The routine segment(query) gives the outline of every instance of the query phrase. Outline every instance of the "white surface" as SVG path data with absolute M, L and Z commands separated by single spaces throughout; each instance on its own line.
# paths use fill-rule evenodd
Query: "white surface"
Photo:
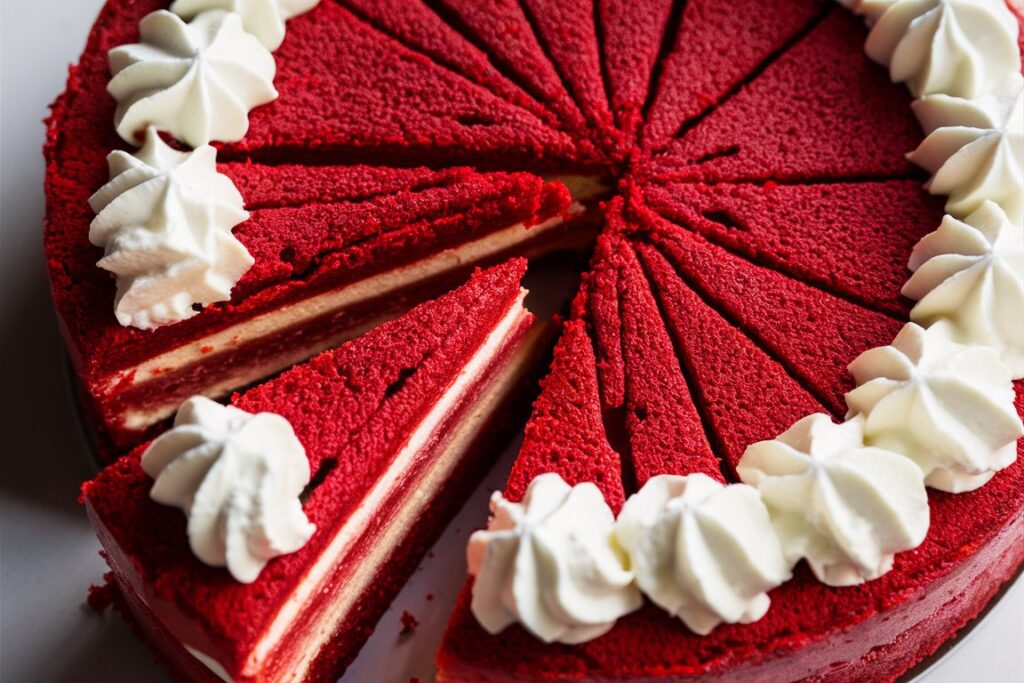
M 76 500 L 79 483 L 92 472 L 65 389 L 62 352 L 49 302 L 41 245 L 43 161 L 40 152 L 46 106 L 63 88 L 66 65 L 79 55 L 101 0 L 0 0 L 0 181 L 3 187 L 0 202 L 0 376 L 4 377 L 0 403 L 5 439 L 0 489 L 0 679 L 6 683 L 62 681 L 167 681 L 148 653 L 116 616 L 97 617 L 82 607 L 88 585 L 98 582 L 105 568 L 96 552 L 99 547 Z M 482 489 L 475 495 L 390 610 L 344 680 L 407 683 L 412 676 L 431 681 L 433 652 L 464 573 L 463 547 L 468 533 L 486 518 L 486 494 Z M 928 683 L 949 683 L 970 680 L 998 683 L 1024 680 L 1024 582 L 1020 581 L 987 618 L 952 654 L 921 678 Z M 413 637 L 400 637 L 402 610 L 408 610 L 421 622 Z M 500 487 L 509 459 L 508 453 L 484 486 Z

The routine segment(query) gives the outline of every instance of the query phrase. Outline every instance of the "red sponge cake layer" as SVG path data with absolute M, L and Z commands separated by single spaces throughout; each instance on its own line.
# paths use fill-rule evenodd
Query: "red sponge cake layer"
M 531 330 L 532 316 L 522 307 L 524 262 L 518 261 L 478 274 L 457 291 L 425 305 L 232 400 L 233 405 L 250 412 L 273 412 L 288 418 L 306 451 L 316 487 L 305 495 L 304 510 L 318 530 L 301 550 L 272 560 L 253 584 L 236 583 L 224 569 L 202 565 L 189 550 L 183 513 L 149 500 L 151 481 L 138 465 L 142 448 L 111 465 L 83 489 L 84 500 L 104 546 L 118 585 L 137 622 L 184 681 L 196 669 L 195 659 L 214 663 L 237 681 L 322 680 L 343 670 L 448 518 L 497 453 L 493 446 L 497 428 L 510 423 L 506 400 L 520 387 L 541 342 L 540 329 Z

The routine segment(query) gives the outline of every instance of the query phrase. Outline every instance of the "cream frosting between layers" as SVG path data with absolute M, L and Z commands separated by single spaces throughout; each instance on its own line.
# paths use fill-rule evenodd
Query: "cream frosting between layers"
M 451 385 L 431 408 L 357 509 L 336 533 L 258 641 L 243 667 L 245 675 L 255 675 L 283 641 L 294 621 L 345 557 L 383 503 L 407 484 L 402 475 L 415 462 L 416 454 L 430 444 L 436 433 L 463 398 L 484 378 L 490 362 L 506 348 L 506 340 L 527 318 L 528 314 L 522 304 L 526 291 L 522 290 L 518 298 L 469 360 Z M 433 464 L 417 481 L 410 499 L 395 515 L 382 538 L 376 539 L 368 557 L 362 559 L 325 621 L 331 625 L 339 622 L 358 598 L 399 535 L 408 528 L 430 501 L 432 492 L 442 484 L 458 462 L 458 455 L 470 445 L 473 436 L 497 405 L 528 359 L 524 355 L 506 365 L 489 392 L 469 416 L 452 431 L 446 450 L 433 459 Z M 290 680 L 301 680 L 316 654 L 332 635 L 333 628 L 320 629 L 318 642 L 303 649 L 303 659 L 289 666 Z

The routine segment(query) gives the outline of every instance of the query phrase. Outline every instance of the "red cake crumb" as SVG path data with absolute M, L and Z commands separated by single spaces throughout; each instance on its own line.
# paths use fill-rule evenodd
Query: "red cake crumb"
M 113 602 L 115 589 L 113 572 L 106 572 L 103 577 L 103 583 L 98 585 L 90 585 L 86 601 L 87 606 L 97 614 L 103 614 L 110 606 Z
M 672 45 L 662 65 L 656 93 L 643 127 L 643 144 L 652 149 L 662 149 L 684 127 L 725 97 L 734 88 L 768 65 L 796 38 L 815 25 L 833 3 L 823 0 L 735 0 L 725 3 L 715 0 L 689 0 L 684 5 Z
M 409 635 L 418 627 L 419 622 L 414 615 L 407 611 L 404 610 L 400 618 L 400 622 L 402 627 L 400 634 L 403 635 Z
M 493 636 L 485 633 L 470 613 L 470 585 L 464 587 L 436 659 L 444 681 L 521 681 L 761 678 L 768 680 L 891 681 L 921 660 L 975 616 L 1024 561 L 1020 511 L 1024 504 L 1024 444 L 1018 444 L 1018 460 L 981 489 L 960 495 L 930 491 L 931 528 L 922 546 L 896 556 L 894 570 L 855 589 L 835 589 L 816 581 L 804 564 L 797 565 L 794 578 L 771 592 L 772 606 L 755 624 L 720 625 L 709 636 L 697 636 L 651 603 L 622 619 L 603 637 L 577 645 L 543 644 L 517 624 Z M 634 214 L 616 219 L 614 202 L 609 217 L 618 234 L 603 237 L 575 310 L 576 319 L 568 323 L 505 492 L 517 497 L 537 474 L 555 470 L 571 481 L 596 480 L 615 507 L 630 485 L 626 460 L 641 474 L 645 451 L 637 448 L 648 419 L 675 414 L 713 446 L 713 458 L 721 458 L 721 474 L 735 482 L 734 467 L 748 443 L 773 436 L 804 415 L 827 408 L 774 352 L 727 318 L 728 290 L 743 279 L 723 273 L 714 292 L 695 292 L 683 252 L 699 255 L 705 248 L 691 232 L 669 259 L 668 240 L 649 240 Z M 691 395 L 701 415 L 675 410 L 646 410 L 641 417 L 627 400 L 624 418 L 599 420 L 597 377 L 623 378 L 627 397 L 632 384 L 655 384 L 679 373 L 683 381 L 672 391 Z M 597 321 L 592 312 L 617 304 L 622 331 L 642 320 L 645 327 L 595 340 L 584 332 Z M 600 375 L 592 348 L 644 343 L 642 355 L 625 348 L 614 356 L 621 370 Z M 707 458 L 658 460 L 656 472 L 687 474 L 701 469 Z M 616 285 L 603 294 L 617 303 L 594 306 L 589 296 L 610 270 Z M 838 307 L 830 316 L 854 321 L 861 313 Z M 1024 415 L 1024 382 L 1017 382 L 1017 410 Z M 658 338 L 672 340 L 675 352 L 659 350 Z M 804 310 L 798 296 L 777 304 Z M 554 400 L 553 389 L 572 387 L 574 392 Z M 609 454 L 606 439 L 623 432 Z M 595 455 L 579 449 L 589 444 L 601 445 Z M 638 372 L 647 363 L 655 368 L 646 375 Z M 802 360 L 796 368 L 822 366 Z M 677 450 L 696 454 L 691 445 Z M 575 398 L 585 388 L 587 400 Z
M 862 54 L 866 31 L 861 18 L 831 2 L 826 17 L 759 74 L 662 150 L 655 150 L 647 174 L 684 180 L 727 181 L 774 180 L 778 181 L 887 179 L 905 177 L 924 178 L 904 157 L 919 144 L 923 136 L 910 110 L 911 97 L 905 88 L 890 83 L 888 73 Z M 747 13 L 762 16 L 760 9 Z

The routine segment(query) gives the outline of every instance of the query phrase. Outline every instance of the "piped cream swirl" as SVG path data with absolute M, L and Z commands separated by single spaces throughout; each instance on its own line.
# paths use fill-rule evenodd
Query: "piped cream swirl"
M 908 323 L 889 346 L 868 350 L 852 362 L 850 369 L 859 386 L 846 396 L 851 413 L 864 416 L 864 436 L 866 444 L 907 455 L 923 470 L 926 484 L 938 489 L 956 493 L 976 489 L 1016 459 L 1016 439 L 1024 435 L 1024 428 L 1014 406 L 1014 392 L 1008 368 L 1002 363 L 994 349 L 976 345 L 964 346 L 950 340 L 944 322 L 926 330 L 913 323 Z
M 222 10 L 236 13 L 241 16 L 245 30 L 257 37 L 268 50 L 274 51 L 282 44 L 286 31 L 286 20 L 307 12 L 317 5 L 321 0 L 175 0 L 171 5 L 170 10 L 188 21 L 203 12 L 211 10 Z
M 579 643 L 599 637 L 612 628 L 618 618 L 640 607 L 641 597 L 633 583 L 633 573 L 626 568 L 624 554 L 615 546 L 612 535 L 614 516 L 597 487 L 590 482 L 570 486 L 559 476 L 550 472 L 533 479 L 521 503 L 512 503 L 496 492 L 491 499 L 492 516 L 487 529 L 473 533 L 467 551 L 469 570 L 474 577 L 471 610 L 483 628 L 494 635 L 513 623 L 519 623 L 544 642 Z
M 1016 379 L 1024 378 L 1024 228 L 1013 224 L 996 204 L 988 201 L 962 221 L 946 215 L 937 230 L 925 236 L 914 248 L 909 265 L 913 273 L 901 293 L 918 302 L 911 311 L 911 319 L 926 327 L 943 320 L 949 324 L 949 334 L 959 343 L 983 345 L 996 349 Z
M 893 82 L 904 82 L 915 96 L 940 93 L 958 97 L 975 98 L 1006 91 L 1022 67 L 1017 40 L 1018 24 L 1002 0 L 897 0 L 886 7 L 884 3 L 875 3 L 871 8 L 875 18 L 865 48 L 870 58 L 888 67 Z
M 273 84 L 276 68 L 272 55 L 258 39 L 244 30 L 241 15 L 220 11 L 203 12 L 187 24 L 175 14 L 159 9 L 140 21 L 140 43 L 118 46 L 109 52 L 109 61 L 113 77 L 108 86 L 109 93 L 119 102 L 114 116 L 117 132 L 126 141 L 136 144 L 138 135 L 151 124 L 195 148 L 215 140 L 228 142 L 240 140 L 248 130 L 248 111 L 277 97 Z
M 813 414 L 802 419 L 774 440 L 759 442 L 748 447 L 736 468 L 742 480 L 758 489 L 768 510 L 788 561 L 795 562 L 804 557 L 819 580 L 831 586 L 850 586 L 880 577 L 891 569 L 895 553 L 914 548 L 924 540 L 929 524 L 929 508 L 922 473 L 915 463 L 901 454 L 863 444 L 864 417 L 859 416 L 837 425 L 826 414 Z
M 1015 224 L 1024 226 L 1024 90 L 1020 90 L 1012 96 L 988 98 L 974 102 L 947 97 L 923 98 L 915 107 L 919 117 L 925 122 L 927 138 L 907 157 L 933 175 L 925 187 L 933 194 L 948 195 L 946 210 L 955 216 L 962 217 L 974 212 L 987 200 L 995 201 Z
M 116 275 L 117 289 L 114 305 L 116 318 L 122 325 L 150 329 L 193 317 L 198 306 L 229 299 L 232 287 L 255 262 L 247 250 L 231 233 L 232 228 L 248 218 L 241 196 L 229 178 L 216 170 L 216 150 L 207 144 L 189 152 L 179 152 L 163 142 L 152 127 L 148 129 L 144 146 L 134 156 L 119 150 L 107 155 L 111 180 L 90 198 L 90 204 L 97 215 L 90 225 L 89 242 L 106 250 L 98 265 Z
M 310 478 L 309 461 L 288 420 L 273 413 L 252 414 L 231 406 L 224 406 L 202 397 L 193 397 L 181 405 L 172 429 L 154 440 L 142 457 L 141 466 L 155 481 L 149 494 L 154 501 L 182 509 L 188 517 L 187 532 L 191 549 L 204 564 L 226 568 L 236 580 L 245 583 L 254 582 L 270 559 L 302 548 L 316 530 L 303 511 L 299 497 Z
M 771 525 L 768 513 L 756 489 L 742 484 L 724 485 L 703 474 L 692 474 L 687 476 L 661 475 L 652 478 L 626 502 L 616 523 L 615 533 L 620 545 L 628 552 L 639 589 L 672 616 L 677 616 L 694 632 L 704 636 L 721 623 L 752 623 L 764 615 L 771 604 L 767 592 L 789 578 L 790 571 Z

